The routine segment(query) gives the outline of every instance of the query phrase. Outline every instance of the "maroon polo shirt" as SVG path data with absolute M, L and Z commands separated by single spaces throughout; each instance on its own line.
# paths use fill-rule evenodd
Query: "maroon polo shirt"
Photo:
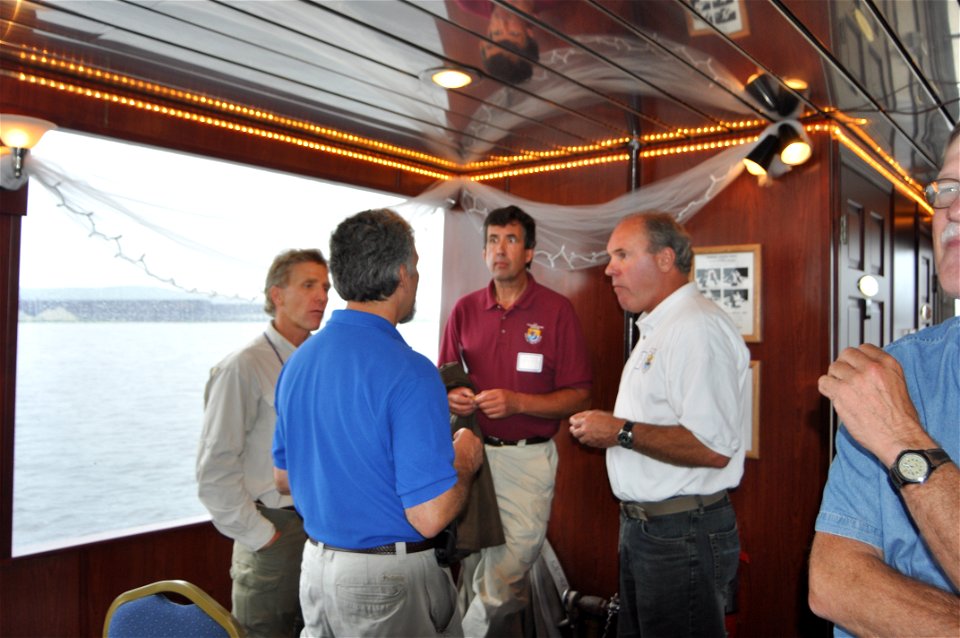
M 587 349 L 581 328 L 572 306 L 567 298 L 535 282 L 528 272 L 528 286 L 511 309 L 504 310 L 496 301 L 493 283 L 458 300 L 452 311 L 445 328 L 439 351 L 439 365 L 462 360 L 478 393 L 484 390 L 501 388 L 529 394 L 542 394 L 565 388 L 589 388 L 592 380 Z M 503 419 L 488 419 L 479 409 L 476 414 L 483 435 L 513 440 L 535 437 L 553 437 L 559 426 L 559 420 L 519 414 Z

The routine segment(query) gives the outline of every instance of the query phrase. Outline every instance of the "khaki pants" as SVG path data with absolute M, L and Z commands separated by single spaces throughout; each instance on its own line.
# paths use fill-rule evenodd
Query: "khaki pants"
M 231 571 L 232 582 L 232 612 L 246 632 L 247 638 L 297 637 L 303 624 L 299 601 L 299 585 L 303 546 L 306 538 L 301 518 L 295 511 L 258 506 L 261 513 L 272 522 L 282 534 L 275 543 L 258 551 L 253 551 L 240 543 L 234 542 Z
M 323 544 L 311 541 L 305 544 L 301 589 L 305 626 L 303 635 L 313 638 L 362 636 L 388 638 L 434 636 L 462 636 L 461 617 L 456 605 L 456 590 L 449 570 L 439 567 L 433 549 L 410 554 L 382 555 L 355 553 L 326 549 Z
M 538 559 L 545 537 L 551 509 L 558 459 L 555 443 L 551 442 L 524 446 L 486 446 L 485 450 L 495 489 L 506 541 L 504 545 L 481 549 L 474 574 L 465 573 L 463 579 L 468 604 L 463 621 L 464 634 L 471 638 L 519 636 L 523 633 L 521 623 L 522 614 L 530 599 L 529 571 Z M 468 570 L 472 561 L 467 560 L 463 566 Z

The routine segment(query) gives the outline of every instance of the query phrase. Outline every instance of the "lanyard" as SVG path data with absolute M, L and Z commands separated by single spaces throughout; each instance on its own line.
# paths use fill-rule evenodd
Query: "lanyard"
M 268 337 L 266 332 L 263 333 L 264 338 L 276 355 L 282 367 L 285 364 L 277 348 Z

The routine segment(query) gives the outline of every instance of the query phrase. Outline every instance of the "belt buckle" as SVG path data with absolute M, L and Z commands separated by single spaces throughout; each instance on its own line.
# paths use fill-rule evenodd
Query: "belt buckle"
M 624 514 L 629 518 L 636 520 L 640 520 L 646 522 L 650 521 L 646 510 L 638 503 L 633 503 L 621 502 L 621 508 Z

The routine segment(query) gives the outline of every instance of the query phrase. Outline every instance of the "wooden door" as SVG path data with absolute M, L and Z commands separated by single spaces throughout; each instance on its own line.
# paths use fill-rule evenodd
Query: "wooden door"
M 842 153 L 840 172 L 840 208 L 838 212 L 836 240 L 837 296 L 837 330 L 834 356 L 846 347 L 869 343 L 882 347 L 891 339 L 892 265 L 891 211 L 892 203 L 892 186 L 865 177 L 851 156 Z

